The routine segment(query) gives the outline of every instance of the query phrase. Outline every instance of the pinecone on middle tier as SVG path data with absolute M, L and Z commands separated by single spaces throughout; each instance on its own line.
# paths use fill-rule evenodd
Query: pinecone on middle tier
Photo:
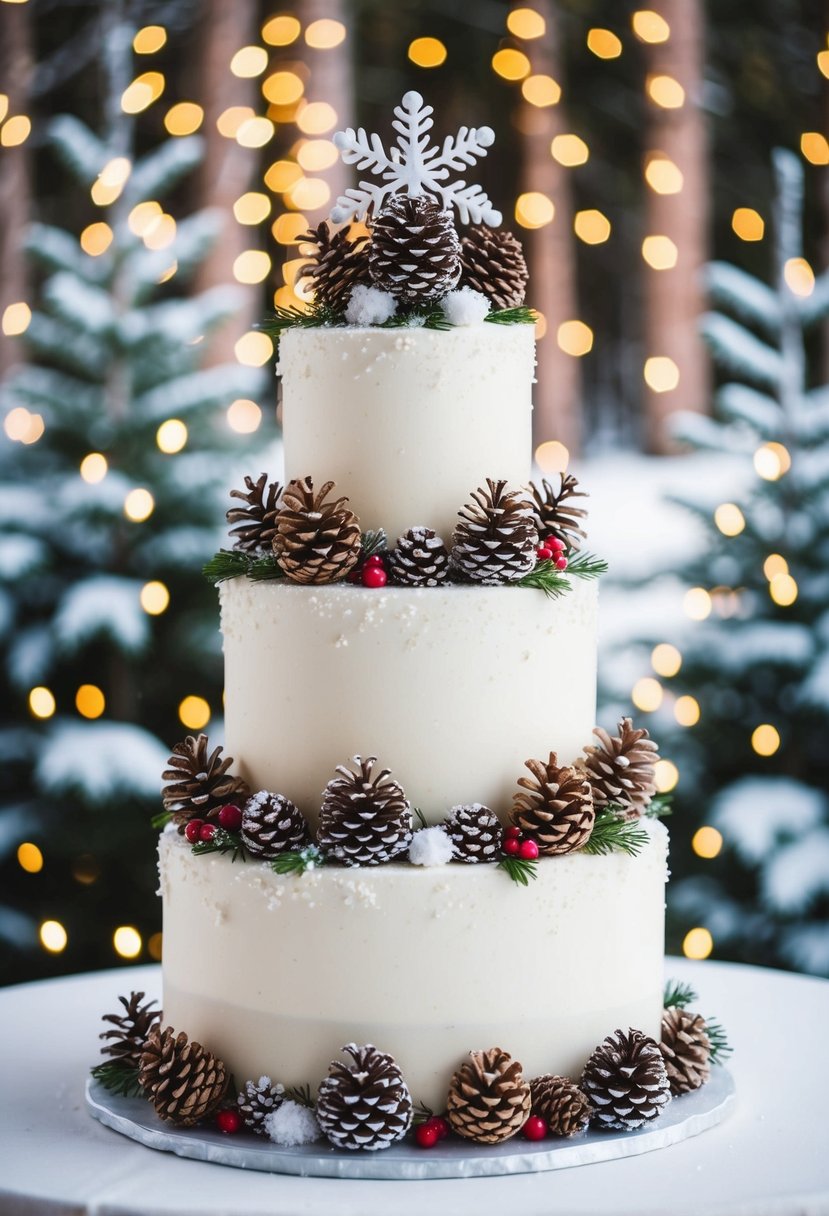
M 233 763 L 233 757 L 222 757 L 222 747 L 218 746 L 210 753 L 207 735 L 201 734 L 197 737 L 189 736 L 175 745 L 161 780 L 167 782 L 162 791 L 162 803 L 182 833 L 189 819 L 198 818 L 216 820 L 222 806 L 228 803 L 235 803 L 248 797 L 249 789 L 245 781 L 227 771 Z
M 277 563 L 288 578 L 301 584 L 328 584 L 344 577 L 359 563 L 362 547 L 360 527 L 356 516 L 347 506 L 347 498 L 341 497 L 331 502 L 325 501 L 334 484 L 330 481 L 325 483 L 318 492 L 314 491 L 312 478 L 291 481 L 283 492 L 283 504 L 277 516 L 277 532 L 273 542 Z
M 487 807 L 477 803 L 468 805 L 460 805 L 453 807 L 445 819 L 443 826 L 453 845 L 454 858 L 464 863 L 492 862 L 498 859 L 503 841 L 503 829 L 496 815 Z
M 561 472 L 559 488 L 554 489 L 548 481 L 543 480 L 540 487 L 531 482 L 530 487 L 539 535 L 543 538 L 554 536 L 560 540 L 570 552 L 576 552 L 587 535 L 581 524 L 587 515 L 586 509 L 574 505 L 573 499 L 587 497 L 586 492 L 579 489 L 579 482 L 574 475 Z
M 263 790 L 252 796 L 243 807 L 241 830 L 242 841 L 247 851 L 253 856 L 266 860 L 272 859 L 285 852 L 301 849 L 312 840 L 306 820 L 294 803 L 284 796 Z
M 487 478 L 487 489 L 479 488 L 471 494 L 472 502 L 459 512 L 460 521 L 455 528 L 452 560 L 465 577 L 484 585 L 497 585 L 518 580 L 535 566 L 537 559 L 538 535 L 531 506 L 522 490 L 508 490 L 506 480 L 495 481 Z
M 595 816 L 590 785 L 584 774 L 569 766 L 559 766 L 556 753 L 551 752 L 547 763 L 537 760 L 529 760 L 525 763 L 533 779 L 522 777 L 517 780 L 522 792 L 515 793 L 511 817 L 512 823 L 535 840 L 541 854 L 553 855 L 568 853 L 584 846 L 592 832 Z
M 400 786 L 386 768 L 374 775 L 375 757 L 362 758 L 358 755 L 352 759 L 357 768 L 356 772 L 344 766 L 337 766 L 338 776 L 330 781 L 325 791 L 319 821 L 318 844 L 332 859 L 350 867 L 382 864 L 390 861 L 407 850 L 412 838 L 412 817 L 410 804 Z
M 234 539 L 234 548 L 251 554 L 271 552 L 276 529 L 276 520 L 282 497 L 282 485 L 278 482 L 268 482 L 268 474 L 263 472 L 255 483 L 250 476 L 245 476 L 245 490 L 232 489 L 229 497 L 241 500 L 246 506 L 230 508 L 226 513 L 227 520 L 235 526 L 229 530 Z
M 157 1024 L 149 1034 L 142 1051 L 138 1082 L 147 1093 L 160 1119 L 182 1126 L 191 1126 L 215 1113 L 223 1100 L 229 1084 L 229 1073 L 223 1062 L 196 1041 L 190 1041 L 184 1032 L 177 1034 L 170 1026 L 162 1031 Z
M 375 219 L 369 253 L 369 268 L 372 280 L 376 286 L 407 303 L 423 303 L 438 299 L 455 288 L 461 273 L 460 242 L 450 214 L 428 196 L 397 193 L 392 196 Z
M 588 745 L 584 749 L 586 758 L 578 761 L 579 768 L 590 782 L 595 807 L 599 809 L 611 804 L 619 807 L 626 818 L 638 818 L 645 811 L 656 792 L 655 765 L 659 757 L 657 745 L 644 728 L 634 729 L 631 718 L 621 718 L 619 725 L 619 734 L 615 737 L 597 726 L 593 732 L 599 740 L 599 746 Z
M 353 1066 L 337 1060 L 331 1062 L 328 1075 L 319 1086 L 316 1114 L 320 1126 L 327 1137 L 337 1147 L 352 1150 L 362 1149 L 372 1151 L 382 1149 L 403 1138 L 412 1123 L 413 1103 L 407 1086 L 393 1058 L 370 1044 L 362 1046 L 350 1042 L 342 1050 L 352 1057 Z
M 449 572 L 449 553 L 442 539 L 431 528 L 420 526 L 412 528 L 398 539 L 395 547 L 388 555 L 389 568 L 394 581 L 402 586 L 418 587 L 422 586 L 431 587 L 439 585 L 447 579 Z

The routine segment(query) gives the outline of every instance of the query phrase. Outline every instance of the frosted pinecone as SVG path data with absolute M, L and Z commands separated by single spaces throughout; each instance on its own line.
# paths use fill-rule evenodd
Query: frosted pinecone
M 284 1088 L 282 1084 L 273 1084 L 269 1076 L 261 1076 L 257 1082 L 250 1080 L 246 1082 L 237 1097 L 237 1107 L 246 1127 L 256 1134 L 264 1136 L 268 1134 L 264 1122 L 267 1117 L 280 1107 L 284 1099 Z
M 453 845 L 455 859 L 467 863 L 492 862 L 498 859 L 503 841 L 503 829 L 496 815 L 488 807 L 476 803 L 469 805 L 459 805 L 452 808 L 445 820 L 443 826 Z
M 433 587 L 445 581 L 449 573 L 449 553 L 443 540 L 430 528 L 419 526 L 412 528 L 397 540 L 396 548 L 388 554 L 389 569 L 395 582 L 404 586 L 418 587 L 422 586 Z
M 247 851 L 253 856 L 268 860 L 286 852 L 300 849 L 310 842 L 311 836 L 307 823 L 295 804 L 285 796 L 262 790 L 252 796 L 244 805 L 241 829 L 242 841 Z

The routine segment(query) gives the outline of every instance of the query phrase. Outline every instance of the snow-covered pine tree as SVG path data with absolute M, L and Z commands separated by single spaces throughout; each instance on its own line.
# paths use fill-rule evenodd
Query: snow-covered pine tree
M 261 387 L 260 372 L 236 364 L 199 369 L 201 340 L 237 305 L 232 288 L 186 296 L 186 285 L 217 233 L 216 217 L 205 211 L 178 222 L 170 244 L 156 238 L 175 227 L 158 202 L 200 161 L 198 137 L 170 139 L 134 160 L 134 118 L 124 113 L 119 100 L 131 77 L 132 30 L 114 3 L 102 6 L 106 129 L 100 138 L 73 115 L 56 119 L 48 130 L 55 150 L 84 194 L 101 181 L 119 196 L 95 216 L 101 251 L 93 257 L 63 228 L 34 224 L 28 246 L 43 275 L 41 299 L 25 335 L 28 358 L 0 389 L 0 413 L 14 418 L 7 432 L 27 434 L 23 444 L 0 437 L 3 488 L 0 492 L 0 769 L 0 882 L 0 955 L 8 958 L 4 979 L 112 964 L 114 928 L 135 925 L 145 940 L 157 926 L 153 841 L 147 814 L 156 807 L 167 744 L 183 733 L 177 710 L 184 694 L 200 695 L 220 717 L 221 677 L 215 598 L 199 573 L 220 535 L 229 462 L 245 443 L 228 429 L 224 410 L 235 397 L 249 397 Z M 69 944 L 60 955 L 46 955 L 38 939 L 38 926 L 50 919 L 65 927 Z
M 810 364 L 817 366 L 817 327 L 829 314 L 829 272 L 813 281 L 802 247 L 803 170 L 799 159 L 785 150 L 774 153 L 776 189 L 774 286 L 768 286 L 729 264 L 711 264 L 707 283 L 714 308 L 702 322 L 722 380 L 716 395 L 717 417 L 679 416 L 678 434 L 696 450 L 733 453 L 735 478 L 727 493 L 701 485 L 699 494 L 679 500 L 697 515 L 708 537 L 704 548 L 680 572 L 695 591 L 692 609 L 699 619 L 676 641 L 682 655 L 682 667 L 668 685 L 674 693 L 696 699 L 700 720 L 682 729 L 664 713 L 653 727 L 681 772 L 673 834 L 670 918 L 675 946 L 691 926 L 708 927 L 719 955 L 829 975 L 829 524 L 829 385 L 813 386 Z M 699 856 L 691 843 L 700 826 L 715 828 L 723 842 L 710 832 L 695 837 Z M 684 718 L 692 722 L 696 712 L 691 701 L 684 702 Z

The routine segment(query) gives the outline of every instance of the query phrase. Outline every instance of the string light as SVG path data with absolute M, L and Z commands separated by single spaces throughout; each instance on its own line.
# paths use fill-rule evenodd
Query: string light
M 536 229 L 544 226 L 552 222 L 555 212 L 554 204 L 548 196 L 540 192 L 527 192 L 518 196 L 515 206 L 515 219 L 518 224 L 529 229 Z
M 43 686 L 37 686 L 31 689 L 28 697 L 29 709 L 34 717 L 45 720 L 52 717 L 56 710 L 56 702 L 53 693 L 47 688 Z
M 631 22 L 634 34 L 640 41 L 651 44 L 665 43 L 670 37 L 670 26 L 662 15 L 652 10 L 638 10 L 632 14 Z
M 592 351 L 594 335 L 592 329 L 581 320 L 569 320 L 560 324 L 556 333 L 557 344 L 563 352 L 574 357 L 581 357 Z
M 268 45 L 277 46 L 285 46 L 290 44 L 298 38 L 301 32 L 300 22 L 293 16 L 280 15 L 270 19 L 263 26 L 261 32 L 262 38 Z
M 593 209 L 576 212 L 574 219 L 574 231 L 578 238 L 587 244 L 594 245 L 603 243 L 608 240 L 611 232 L 611 223 L 601 211 Z
M 27 140 L 31 132 L 31 121 L 27 115 L 16 115 L 7 119 L 0 130 L 0 146 L 9 147 L 19 146 Z
M 662 705 L 664 691 L 659 681 L 652 677 L 643 677 L 636 682 L 632 690 L 631 698 L 635 706 L 644 712 L 654 712 Z
M 589 147 L 581 138 L 574 134 L 569 133 L 556 136 L 551 143 L 551 152 L 554 159 L 564 167 L 575 167 L 586 163 L 589 157 Z
M 663 758 L 655 762 L 654 769 L 654 777 L 657 791 L 661 793 L 667 793 L 673 790 L 678 783 L 679 777 L 679 772 L 677 766 L 670 760 Z
M 561 97 L 561 87 L 551 76 L 544 74 L 533 74 L 523 80 L 521 87 L 522 95 L 528 103 L 539 108 L 551 106 L 557 104 Z
M 531 70 L 530 60 L 523 52 L 513 48 L 502 48 L 493 55 L 491 65 L 496 74 L 508 81 L 519 81 L 528 76 Z
M 706 825 L 699 828 L 695 833 L 692 839 L 692 849 L 700 857 L 706 859 L 714 859 L 720 852 L 723 845 L 723 836 L 716 828 Z
M 755 753 L 763 757 L 769 757 L 776 753 L 780 746 L 781 740 L 779 732 L 772 724 L 765 723 L 756 727 L 751 736 L 751 745 Z
M 104 713 L 106 704 L 105 697 L 101 689 L 95 685 L 83 684 L 78 688 L 75 699 L 75 704 L 79 714 L 85 718 L 92 720 L 99 718 Z
M 657 674 L 667 678 L 675 676 L 681 668 L 682 662 L 682 656 L 677 647 L 669 643 L 660 643 L 654 647 L 651 656 L 651 662 L 653 669 Z
M 643 260 L 652 268 L 659 271 L 675 268 L 678 258 L 678 249 L 675 243 L 668 237 L 664 235 L 651 235 L 644 238 L 641 249 Z
M 723 503 L 716 507 L 713 518 L 715 525 L 722 534 L 728 537 L 739 535 L 745 529 L 746 521 L 744 516 L 738 505 L 731 503 Z
M 30 842 L 22 842 L 17 849 L 17 859 L 19 864 L 24 871 L 28 873 L 38 873 L 43 869 L 44 861 L 42 852 L 38 846 Z
M 525 40 L 530 40 L 543 37 L 546 31 L 546 23 L 544 17 L 534 9 L 524 7 L 514 9 L 508 14 L 506 22 L 508 31 L 516 37 Z
M 795 257 L 787 260 L 783 268 L 783 276 L 784 280 L 793 294 L 804 298 L 810 296 L 814 290 L 815 282 L 814 272 L 808 262 L 803 257 Z
M 341 22 L 328 18 L 321 18 L 310 23 L 307 27 L 305 33 L 305 41 L 310 48 L 318 50 L 331 49 L 341 44 L 346 39 L 346 28 Z
M 312 139 L 303 143 L 297 152 L 297 159 L 300 166 L 307 172 L 316 172 L 324 170 L 330 167 L 337 161 L 339 154 L 336 146 L 332 141 L 324 139 Z
M 233 263 L 232 272 L 237 282 L 244 284 L 255 284 L 263 281 L 271 270 L 271 258 L 267 252 L 259 250 L 245 250 L 236 257 Z
M 238 127 L 235 137 L 238 144 L 246 148 L 258 148 L 263 147 L 272 139 L 275 132 L 274 123 L 267 117 L 254 117 L 243 121 Z
M 304 105 L 297 117 L 297 125 L 304 134 L 317 135 L 324 134 L 334 129 L 338 121 L 337 111 L 328 102 L 310 102 Z
M 622 42 L 616 34 L 606 28 L 591 28 L 587 36 L 587 48 L 600 59 L 608 60 L 618 58 L 622 53 Z
M 22 335 L 28 328 L 31 321 L 31 309 L 27 303 L 21 301 L 8 304 L 3 312 L 1 327 L 4 335 L 9 337 Z
M 763 480 L 775 481 L 788 472 L 791 466 L 791 456 L 787 448 L 782 444 L 775 442 L 770 442 L 763 445 L 755 451 L 753 461 L 756 472 Z
M 671 159 L 661 152 L 649 154 L 646 162 L 644 174 L 648 185 L 656 194 L 667 195 L 678 193 L 682 190 L 684 182 L 683 174 L 679 168 Z
M 164 119 L 164 125 L 170 135 L 178 137 L 192 134 L 200 128 L 204 119 L 204 109 L 196 103 L 184 101 L 175 104 L 167 112 Z
M 299 100 L 304 91 L 304 81 L 293 71 L 284 70 L 275 72 L 265 80 L 262 86 L 262 92 L 266 100 L 276 105 L 288 105 Z
M 108 470 L 108 461 L 104 455 L 95 451 L 85 456 L 80 463 L 80 475 L 87 484 L 96 484 L 100 482 L 106 477 Z
M 194 730 L 200 730 L 209 722 L 211 715 L 210 706 L 204 698 L 196 695 L 188 695 L 180 703 L 178 709 L 179 719 L 186 728 Z
M 692 620 L 701 621 L 706 619 L 710 616 L 713 606 L 712 597 L 706 589 L 699 587 L 688 589 L 683 599 L 683 608 L 687 616 Z
M 68 937 L 65 927 L 58 920 L 47 920 L 41 923 L 39 931 L 39 938 L 44 949 L 51 953 L 60 953 L 67 947 Z
M 166 82 L 162 73 L 155 71 L 140 74 L 124 91 L 121 98 L 121 108 L 124 113 L 135 114 L 142 112 L 161 96 L 164 90 Z
M 829 165 L 829 142 L 821 132 L 804 132 L 801 136 L 800 146 L 802 154 L 806 160 L 815 165 Z
M 84 252 L 93 257 L 100 256 L 110 247 L 114 237 L 113 230 L 106 222 L 96 222 L 86 227 L 80 234 L 79 243 Z
M 167 42 L 167 33 L 163 26 L 151 25 L 139 29 L 133 39 L 133 49 L 136 54 L 152 54 L 158 52 Z
M 124 513 L 129 520 L 137 523 L 144 522 L 153 512 L 155 505 L 154 497 L 146 488 L 138 487 L 129 491 L 124 500 Z
M 752 208 L 741 207 L 734 210 L 731 223 L 732 229 L 741 240 L 748 242 L 755 242 L 763 239 L 765 231 L 765 222 L 760 214 Z
M 272 341 L 267 335 L 257 331 L 249 331 L 238 339 L 234 346 L 234 351 L 237 361 L 244 366 L 261 367 L 273 358 L 274 350 Z
M 713 950 L 713 939 L 709 930 L 703 927 L 694 927 L 684 936 L 682 949 L 685 956 L 690 959 L 697 960 L 702 960 L 709 957 Z
M 789 573 L 789 568 L 786 560 L 781 554 L 771 554 L 765 559 L 763 567 L 764 573 L 767 579 L 771 581 L 776 575 Z
M 683 107 L 685 100 L 685 91 L 681 84 L 674 77 L 664 74 L 647 75 L 645 88 L 648 96 L 658 106 L 665 109 L 677 109 Z
M 536 462 L 543 473 L 552 474 L 564 473 L 568 466 L 570 458 L 569 450 L 563 443 L 557 440 L 547 440 L 538 445 L 535 452 L 535 458 Z
M 168 419 L 159 426 L 156 433 L 156 442 L 159 449 L 166 454 L 174 454 L 182 450 L 188 440 L 188 429 L 185 423 L 178 419 Z
M 680 375 L 678 366 L 672 359 L 666 356 L 652 356 L 646 360 L 643 373 L 645 382 L 653 392 L 660 393 L 674 390 L 679 384 Z
M 680 726 L 687 727 L 692 727 L 698 723 L 701 715 L 700 706 L 696 699 L 692 696 L 688 694 L 678 697 L 674 705 L 674 715 L 677 722 Z
M 239 49 L 233 56 L 230 63 L 230 69 L 232 74 L 239 78 L 253 78 L 262 74 L 268 66 L 268 53 L 262 46 L 250 45 Z
M 113 945 L 116 952 L 119 956 L 132 959 L 138 956 L 141 952 L 143 944 L 140 933 L 132 926 L 120 926 L 113 932 Z
M 777 573 L 772 576 L 769 585 L 769 594 L 774 603 L 782 607 L 790 607 L 797 599 L 799 591 L 796 580 L 789 573 Z
M 149 615 L 161 615 L 168 607 L 170 600 L 169 590 L 163 582 L 156 580 L 145 583 L 141 590 L 139 598 L 142 609 Z

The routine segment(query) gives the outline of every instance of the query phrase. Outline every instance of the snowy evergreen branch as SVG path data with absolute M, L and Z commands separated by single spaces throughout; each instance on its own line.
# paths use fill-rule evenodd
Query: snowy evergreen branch
M 87 125 L 73 115 L 66 114 L 55 117 L 48 125 L 48 135 L 60 158 L 79 183 L 87 187 L 92 185 L 112 155 L 107 145 L 92 132 Z
M 238 860 L 247 861 L 247 853 L 241 835 L 218 826 L 210 839 L 206 840 L 200 840 L 192 845 L 192 853 L 196 856 L 200 856 L 217 853 L 224 855 L 231 854 L 231 862 Z
M 781 312 L 779 300 L 776 293 L 761 281 L 737 267 L 723 262 L 712 262 L 705 269 L 704 280 L 713 303 L 726 307 L 736 316 L 764 329 L 768 335 L 776 340 L 780 330 Z
M 734 320 L 719 313 L 707 313 L 701 319 L 700 328 L 709 345 L 716 360 L 727 371 L 741 376 L 750 382 L 775 390 L 779 389 L 784 373 L 783 361 L 779 352 L 762 341 Z
M 302 875 L 307 871 L 319 868 L 326 864 L 326 857 L 317 846 L 312 844 L 300 850 L 295 850 L 284 852 L 271 861 L 271 867 L 276 874 L 281 875 L 293 874 Z
M 649 839 L 648 833 L 638 826 L 638 821 L 623 818 L 612 804 L 596 811 L 593 828 L 587 842 L 582 848 L 583 852 L 593 855 L 606 855 L 613 852 L 621 852 L 633 857 L 638 855 L 647 844 Z
M 129 197 L 137 202 L 164 195 L 184 177 L 201 163 L 204 153 L 204 141 L 199 135 L 191 135 L 163 142 L 137 162 L 128 180 Z
M 249 577 L 255 580 L 277 579 L 284 577 L 283 573 L 272 554 L 251 555 L 237 550 L 227 550 L 221 549 L 203 566 L 203 575 L 213 586 L 238 577 Z
M 526 306 L 515 307 L 493 310 L 486 315 L 485 322 L 497 324 L 530 324 L 535 325 L 538 319 L 538 315 L 535 310 Z

